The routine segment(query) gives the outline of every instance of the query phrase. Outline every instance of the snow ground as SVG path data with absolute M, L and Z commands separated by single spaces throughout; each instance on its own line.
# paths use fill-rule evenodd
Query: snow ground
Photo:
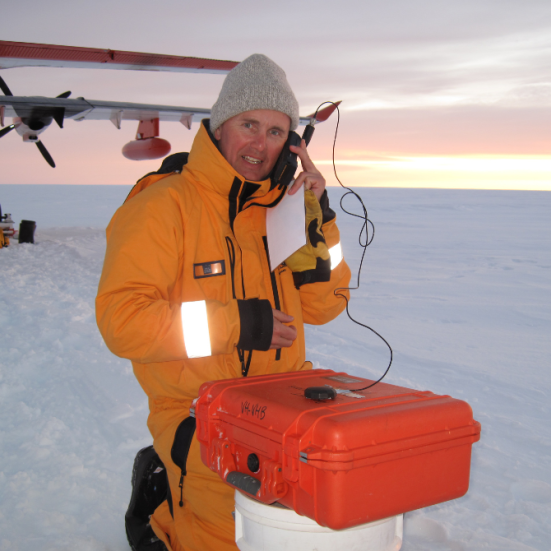
M 542 551 L 550 548 L 551 522 L 551 338 L 551 193 L 542 192 L 501 192 L 384 189 L 366 188 L 359 190 L 376 225 L 376 238 L 367 253 L 360 290 L 353 294 L 351 314 L 380 332 L 393 346 L 395 359 L 386 381 L 468 400 L 483 430 L 481 441 L 474 445 L 470 490 L 464 498 L 406 514 L 404 551 Z M 37 221 L 36 245 L 12 245 L 0 253 L 0 550 L 128 551 L 122 519 L 129 499 L 131 466 L 136 451 L 152 441 L 146 428 L 147 402 L 127 361 L 114 356 L 105 348 L 94 321 L 94 299 L 104 254 L 104 227 L 130 188 L 111 186 L 0 186 L 0 205 L 16 219 L 31 219 Z M 319 367 L 340 370 L 376 379 L 386 368 L 388 351 L 375 335 L 351 323 L 344 314 L 330 325 L 307 329 L 308 357 Z M 330 188 L 331 203 L 338 213 L 346 259 L 354 270 L 360 257 L 357 220 L 338 212 L 339 189 Z

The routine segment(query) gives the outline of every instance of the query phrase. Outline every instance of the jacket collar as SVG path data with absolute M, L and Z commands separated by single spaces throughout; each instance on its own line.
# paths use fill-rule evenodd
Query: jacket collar
M 271 182 L 269 178 L 265 180 L 256 182 L 247 182 L 228 162 L 219 151 L 214 138 L 208 129 L 208 119 L 204 119 L 193 143 L 186 168 L 192 171 L 195 177 L 206 187 L 223 196 L 229 197 L 233 190 L 237 185 L 236 180 L 240 181 L 239 188 L 243 187 L 243 183 L 248 189 L 248 196 L 258 198 L 262 197 L 270 191 Z
M 277 188 L 271 189 L 271 182 L 270 178 L 261 181 L 251 182 L 247 181 L 230 165 L 217 148 L 214 138 L 208 129 L 208 119 L 204 119 L 195 138 L 190 152 L 188 161 L 185 168 L 190 171 L 195 179 L 204 187 L 228 199 L 231 203 L 235 203 L 235 215 L 248 205 L 253 203 L 262 206 L 268 207 L 275 206 L 284 195 L 283 190 Z

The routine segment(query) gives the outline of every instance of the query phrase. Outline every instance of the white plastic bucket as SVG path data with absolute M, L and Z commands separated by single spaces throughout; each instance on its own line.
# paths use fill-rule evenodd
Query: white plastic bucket
M 235 496 L 235 523 L 237 548 L 243 551 L 397 551 L 402 547 L 403 527 L 403 515 L 400 515 L 351 528 L 337 531 L 318 525 L 314 520 L 299 515 L 292 510 L 278 505 L 266 505 L 246 496 L 237 490 Z

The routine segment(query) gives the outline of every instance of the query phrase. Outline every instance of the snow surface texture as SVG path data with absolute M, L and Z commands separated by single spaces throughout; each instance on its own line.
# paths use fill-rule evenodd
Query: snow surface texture
M 394 347 L 395 359 L 386 382 L 453 396 L 469 402 L 482 426 L 482 440 L 473 446 L 471 488 L 464 498 L 406 514 L 404 551 L 509 551 L 548 550 L 551 542 L 551 338 L 551 193 L 380 189 L 366 188 L 359 190 L 376 226 L 375 240 L 367 253 L 360 290 L 353 293 L 351 314 L 380 332 Z M 127 551 L 123 519 L 129 499 L 132 461 L 137 451 L 152 442 L 146 427 L 147 401 L 132 373 L 130 363 L 111 354 L 104 345 L 94 322 L 94 300 L 104 254 L 104 228 L 129 188 L 102 186 L 0 186 L 0 205 L 16 219 L 31 219 L 37 221 L 36 244 L 14 245 L 0 252 L 0 550 Z M 378 378 L 388 363 L 388 351 L 375 335 L 351 322 L 344 314 L 327 326 L 307 328 L 307 355 L 316 367 L 340 370 L 368 378 Z M 355 272 L 361 251 L 357 243 L 359 221 L 338 210 L 341 189 L 329 188 L 332 206 L 338 213 L 345 255 Z

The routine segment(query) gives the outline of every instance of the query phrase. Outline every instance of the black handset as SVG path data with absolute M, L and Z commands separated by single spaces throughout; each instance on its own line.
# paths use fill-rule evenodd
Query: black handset
M 287 140 L 272 172 L 271 178 L 273 186 L 281 185 L 282 186 L 288 186 L 293 179 L 298 166 L 297 155 L 290 150 L 290 145 L 299 146 L 303 138 L 308 146 L 314 130 L 314 125 L 310 122 L 305 128 L 302 138 L 296 132 L 290 131 Z

